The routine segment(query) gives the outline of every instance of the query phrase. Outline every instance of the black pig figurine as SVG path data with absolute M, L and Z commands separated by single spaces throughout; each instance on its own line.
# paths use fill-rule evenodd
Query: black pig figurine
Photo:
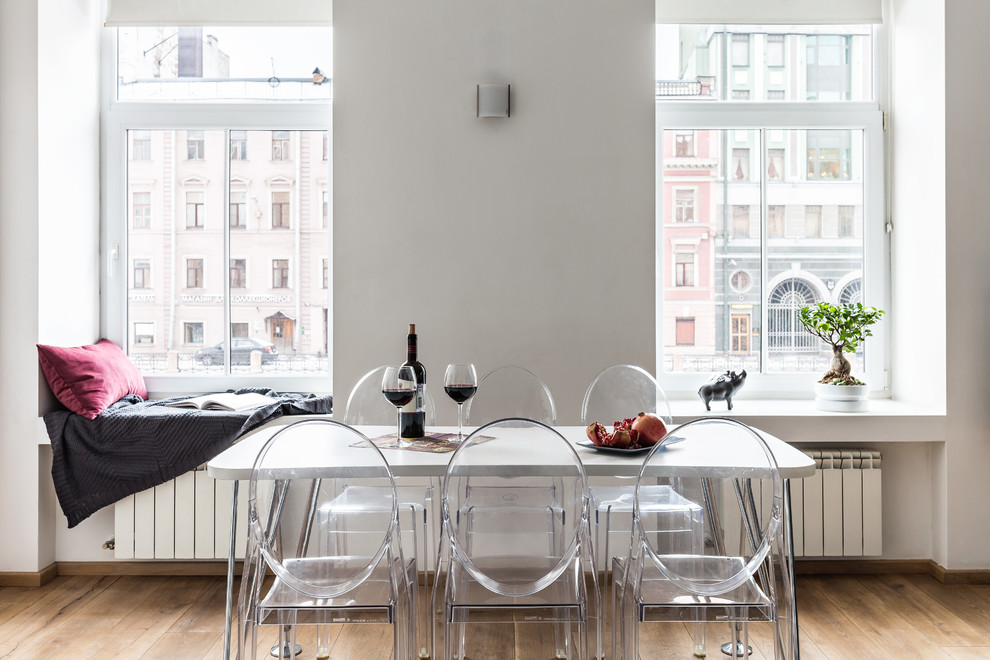
M 738 374 L 732 370 L 714 376 L 698 390 L 699 397 L 705 402 L 706 410 L 710 411 L 710 401 L 726 400 L 728 406 L 728 410 L 732 410 L 732 397 L 744 384 L 747 375 L 745 369 Z

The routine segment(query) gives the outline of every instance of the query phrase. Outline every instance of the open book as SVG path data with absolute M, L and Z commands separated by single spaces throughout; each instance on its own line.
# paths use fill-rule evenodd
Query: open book
M 166 406 L 193 408 L 203 410 L 243 411 L 271 404 L 278 400 L 260 393 L 241 393 L 225 392 L 204 395 L 188 399 L 167 403 Z

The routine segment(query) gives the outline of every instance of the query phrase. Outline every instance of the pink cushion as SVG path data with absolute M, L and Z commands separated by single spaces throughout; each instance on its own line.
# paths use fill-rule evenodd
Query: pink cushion
M 147 392 L 142 375 L 122 350 L 110 340 L 102 339 L 97 344 L 77 347 L 59 347 L 37 344 L 42 369 L 49 385 L 58 400 L 69 409 L 89 419 L 93 419 L 113 403 L 128 394 L 135 394 L 146 400 Z

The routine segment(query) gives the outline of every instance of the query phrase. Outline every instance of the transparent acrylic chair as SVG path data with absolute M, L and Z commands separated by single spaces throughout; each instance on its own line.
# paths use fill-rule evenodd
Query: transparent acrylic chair
M 774 657 L 783 658 L 787 631 L 779 625 L 777 613 L 777 582 L 774 565 L 784 565 L 784 545 L 781 538 L 782 483 L 774 456 L 759 433 L 734 419 L 714 417 L 691 421 L 675 429 L 681 441 L 649 453 L 638 475 L 633 514 L 633 528 L 629 557 L 613 559 L 613 644 L 615 658 L 639 659 L 639 625 L 648 622 L 699 622 L 728 621 L 733 627 L 733 639 L 740 630 L 742 644 L 726 644 L 723 652 L 740 658 L 748 645 L 749 621 L 774 621 Z M 674 495 L 692 501 L 700 492 L 704 516 L 693 524 L 707 527 L 712 542 L 684 548 L 684 537 L 665 534 L 669 522 L 646 506 L 654 500 L 642 489 L 671 474 L 677 475 L 671 486 Z M 711 464 L 733 466 L 712 468 Z
M 640 412 L 657 414 L 669 429 L 673 422 L 668 400 L 664 391 L 654 377 L 641 367 L 627 364 L 616 364 L 608 367 L 598 373 L 587 388 L 581 407 L 582 426 L 597 421 L 608 427 L 615 421 L 634 416 Z M 612 555 L 610 542 L 615 531 L 613 523 L 618 516 L 631 522 L 636 483 L 633 479 L 616 477 L 627 484 L 592 485 L 596 549 L 600 564 L 606 573 L 602 583 L 605 590 Z M 645 507 L 647 502 L 658 515 L 663 515 L 672 534 L 676 529 L 687 535 L 703 534 L 703 530 L 691 524 L 700 514 L 700 507 L 690 500 L 673 495 L 667 479 L 659 479 L 655 484 L 642 486 L 642 498 Z M 694 632 L 696 654 L 704 655 L 705 641 L 705 628 L 699 623 Z M 619 531 L 625 531 L 624 539 L 628 541 L 629 525 L 623 525 Z M 629 545 L 620 543 L 619 552 L 626 552 Z M 703 542 L 703 538 L 699 539 L 689 538 L 686 543 Z M 607 609 L 607 599 L 603 599 Z
M 503 366 L 490 371 L 480 380 L 476 393 L 465 405 L 465 423 L 477 426 L 508 417 L 519 417 L 536 420 L 552 426 L 556 425 L 556 407 L 549 389 L 541 379 L 528 369 L 516 366 Z
M 416 615 L 417 575 L 415 560 L 404 558 L 398 539 L 398 508 L 392 473 L 381 451 L 359 431 L 333 420 L 304 420 L 281 428 L 265 443 L 254 464 L 248 492 L 248 542 L 238 603 L 238 659 L 258 657 L 260 625 L 278 626 L 278 645 L 271 651 L 284 657 L 294 656 L 297 626 L 312 624 L 316 629 L 316 658 L 329 658 L 328 623 L 385 623 L 393 626 L 393 658 L 412 658 Z M 357 483 L 390 492 L 389 507 L 360 509 L 336 506 L 347 476 L 346 483 Z M 261 656 L 268 657 L 270 643 L 263 643 Z
M 572 445 L 553 428 L 533 420 L 513 418 L 492 422 L 471 433 L 452 455 L 445 474 L 441 495 L 442 527 L 437 578 L 434 588 L 432 609 L 443 628 L 443 659 L 464 659 L 470 623 L 506 623 L 510 630 L 521 622 L 541 622 L 554 627 L 554 646 L 547 657 L 566 658 L 600 658 L 600 605 L 589 524 L 590 498 L 584 468 Z M 539 481 L 545 489 L 555 488 L 555 505 L 540 508 L 520 496 L 520 485 L 526 491 Z M 477 490 L 484 491 L 484 505 L 476 506 Z
M 396 488 L 399 504 L 399 510 L 404 522 L 403 530 L 411 534 L 411 543 L 404 546 L 404 554 L 415 556 L 419 569 L 428 575 L 432 562 L 432 551 L 436 536 L 436 530 L 431 534 L 434 485 L 432 479 L 421 485 L 403 484 L 401 478 Z M 351 425 L 395 426 L 396 408 L 382 396 L 382 378 L 386 367 L 382 365 L 366 373 L 351 390 L 345 406 L 344 422 Z M 367 506 L 379 508 L 385 505 L 388 495 L 385 490 L 352 486 L 342 489 L 338 506 Z M 429 613 L 424 610 L 418 618 L 419 624 L 417 658 L 430 658 L 429 651 L 432 647 L 432 630 Z M 435 404 L 428 388 L 425 397 L 427 426 L 435 426 Z

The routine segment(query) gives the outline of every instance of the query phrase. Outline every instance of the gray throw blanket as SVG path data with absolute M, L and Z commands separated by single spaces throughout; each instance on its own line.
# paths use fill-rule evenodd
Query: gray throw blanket
M 53 451 L 52 473 L 57 497 L 71 529 L 98 510 L 127 496 L 163 483 L 206 462 L 230 446 L 241 435 L 283 415 L 302 414 L 329 414 L 332 410 L 332 398 L 278 393 L 266 389 L 244 388 L 236 392 L 259 392 L 273 398 L 271 404 L 251 410 L 236 412 L 169 407 L 164 404 L 191 397 L 179 397 L 155 401 L 145 401 L 134 395 L 125 396 L 92 420 L 68 411 L 51 412 L 44 416 Z

